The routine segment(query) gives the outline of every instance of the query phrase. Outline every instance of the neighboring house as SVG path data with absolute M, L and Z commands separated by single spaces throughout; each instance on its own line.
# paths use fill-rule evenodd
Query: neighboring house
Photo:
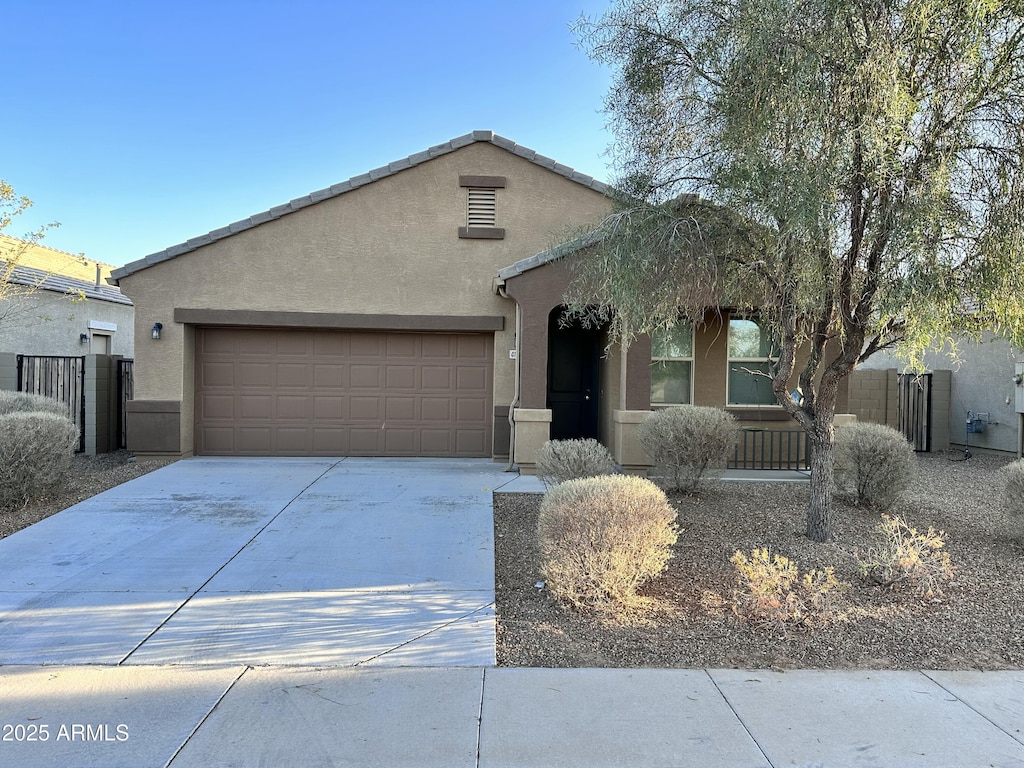
M 8 274 L 9 291 L 6 300 L 0 299 L 0 353 L 48 356 L 77 356 L 93 353 L 131 357 L 134 348 L 133 307 L 131 300 L 107 282 L 112 266 L 0 234 L 0 262 L 14 261 L 13 270 L 0 264 L 0 274 Z
M 682 403 L 728 406 L 744 423 L 793 426 L 764 381 L 748 372 L 765 365 L 765 345 L 755 321 L 712 313 L 697 330 L 684 326 L 638 341 L 624 355 L 604 331 L 561 322 L 561 302 L 569 277 L 565 260 L 553 260 L 551 249 L 570 229 L 598 221 L 613 207 L 606 185 L 488 131 L 477 131 L 116 269 L 111 277 L 136 304 L 135 399 L 128 407 L 128 448 L 138 453 L 181 455 L 330 455 L 465 456 L 507 458 L 514 436 L 514 460 L 528 472 L 538 448 L 549 437 L 598 437 L 627 468 L 645 463 L 632 431 L 652 407 Z

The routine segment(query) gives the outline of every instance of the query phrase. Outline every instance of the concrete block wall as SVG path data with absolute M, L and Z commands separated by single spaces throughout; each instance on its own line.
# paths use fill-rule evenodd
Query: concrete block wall
M 17 388 L 17 355 L 13 353 L 0 353 L 0 390 L 15 391 Z
M 852 373 L 849 380 L 848 397 L 848 412 L 856 415 L 858 421 L 887 424 L 895 428 L 897 424 L 897 373 L 895 369 L 879 370 L 858 370 Z

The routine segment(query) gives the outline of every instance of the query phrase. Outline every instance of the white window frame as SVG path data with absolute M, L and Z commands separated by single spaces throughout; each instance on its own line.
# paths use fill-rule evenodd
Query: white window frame
M 688 324 L 690 332 L 690 353 L 688 357 L 668 357 L 655 355 L 655 335 L 660 329 L 668 332 L 669 328 L 659 329 L 651 333 L 651 345 L 652 392 L 650 404 L 652 408 L 664 408 L 681 405 L 689 405 L 693 404 L 694 388 L 694 364 L 695 330 L 693 323 L 685 320 L 681 320 L 677 322 Z M 689 389 L 686 402 L 654 402 L 653 397 L 653 370 L 659 362 L 689 362 Z
M 782 407 L 775 399 L 771 389 L 772 385 L 771 379 L 762 376 L 757 378 L 761 379 L 766 387 L 771 398 L 770 402 L 734 402 L 731 384 L 733 372 L 744 367 L 750 368 L 756 365 L 760 366 L 769 363 L 777 363 L 779 358 L 777 353 L 773 355 L 770 340 L 765 345 L 770 353 L 766 356 L 746 356 L 732 357 L 732 351 L 733 321 L 750 322 L 756 324 L 759 330 L 759 349 L 766 333 L 757 315 L 731 315 L 728 320 L 727 335 L 726 405 L 729 408 L 770 408 L 781 409 Z

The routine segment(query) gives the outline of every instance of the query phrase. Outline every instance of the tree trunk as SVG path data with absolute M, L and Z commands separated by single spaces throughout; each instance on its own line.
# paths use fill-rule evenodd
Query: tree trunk
M 827 430 L 815 430 L 815 434 L 811 437 L 811 464 L 810 497 L 807 515 L 807 537 L 816 542 L 826 542 L 831 538 L 833 490 L 834 486 L 834 432 L 829 423 Z

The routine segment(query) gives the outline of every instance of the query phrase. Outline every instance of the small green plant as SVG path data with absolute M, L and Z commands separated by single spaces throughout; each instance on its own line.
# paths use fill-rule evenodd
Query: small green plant
M 883 535 L 883 542 L 876 547 L 871 547 L 864 553 L 855 553 L 861 575 L 868 580 L 885 587 L 893 588 L 905 584 L 921 595 L 928 597 L 942 595 L 941 585 L 951 580 L 955 573 L 949 554 L 945 550 L 944 531 L 936 531 L 930 526 L 926 533 L 910 527 L 903 517 L 884 515 L 877 529 Z
M 541 503 L 538 526 L 542 573 L 551 592 L 559 599 L 579 609 L 626 606 L 633 602 L 637 587 L 664 571 L 678 536 L 675 520 L 676 513 L 661 490 L 648 480 L 632 476 L 613 475 L 565 481 L 548 490 Z
M 749 557 L 738 549 L 731 558 L 740 586 L 734 594 L 734 610 L 739 615 L 770 624 L 808 624 L 815 620 L 828 621 L 837 615 L 834 597 L 849 586 L 838 580 L 832 567 L 800 574 L 797 564 L 784 556 L 773 554 L 766 548 L 754 548 Z
M 72 458 L 79 441 L 78 429 L 68 417 L 46 412 L 23 412 L 0 415 L 0 505 L 9 505 L 21 503 L 59 487 L 65 482 Z
M 1024 458 L 1006 466 L 1001 472 L 1004 483 L 1003 494 L 1003 505 L 1008 513 L 1016 517 L 1024 517 Z
M 46 412 L 64 416 L 68 416 L 68 406 L 60 401 L 45 396 L 19 392 L 0 390 L 0 415 L 15 413 L 36 412 Z
M 718 408 L 687 405 L 669 408 L 653 412 L 637 427 L 637 438 L 659 472 L 665 477 L 667 487 L 690 492 L 697 490 L 699 483 L 709 469 L 724 468 L 730 452 L 735 448 L 737 425 L 733 416 Z
M 616 467 L 613 459 L 605 446 L 593 439 L 571 439 L 569 440 L 550 440 L 544 443 L 538 452 L 536 460 L 536 473 L 548 488 L 573 479 L 614 474 Z
M 912 448 L 902 433 L 885 425 L 869 423 L 855 423 L 837 427 L 835 436 L 836 474 L 837 490 L 840 496 L 854 504 L 880 510 L 888 510 L 908 487 L 913 474 L 915 458 Z

